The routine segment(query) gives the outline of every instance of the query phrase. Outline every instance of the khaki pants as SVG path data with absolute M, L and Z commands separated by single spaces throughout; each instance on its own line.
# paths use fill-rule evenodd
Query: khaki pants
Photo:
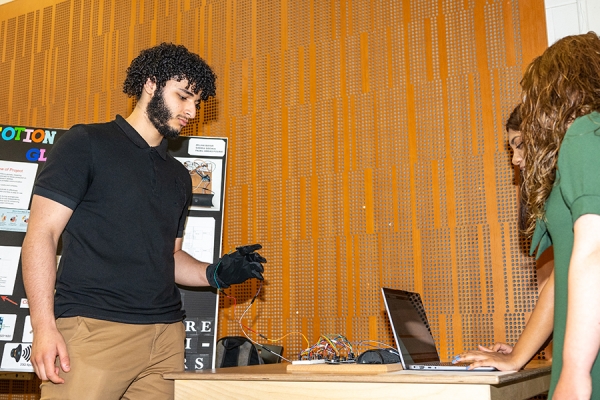
M 184 370 L 184 351 L 185 331 L 182 323 L 141 325 L 119 323 L 81 317 L 57 318 L 57 325 L 65 340 L 70 358 L 71 371 L 67 373 L 60 371 L 59 375 L 65 380 L 65 384 L 55 384 L 45 380 L 41 386 L 41 399 L 80 400 L 114 400 L 118 399 L 137 400 L 168 400 L 174 397 L 174 381 L 161 378 L 164 372 L 180 371 Z

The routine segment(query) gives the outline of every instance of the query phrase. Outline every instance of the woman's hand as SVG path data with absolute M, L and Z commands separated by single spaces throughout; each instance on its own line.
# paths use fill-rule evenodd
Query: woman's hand
M 486 352 L 498 352 L 504 354 L 508 354 L 512 353 L 513 347 L 505 343 L 498 342 L 493 345 L 494 346 L 487 347 L 479 345 L 478 347 L 479 351 Z
M 512 346 L 504 343 L 496 343 L 495 345 L 488 347 L 482 346 L 478 346 L 479 350 L 468 351 L 457 356 L 453 359 L 453 363 L 459 362 L 470 363 L 469 369 L 473 369 L 477 367 L 487 366 L 491 366 L 501 371 L 514 371 L 519 370 L 522 366 L 514 358 L 512 354 Z

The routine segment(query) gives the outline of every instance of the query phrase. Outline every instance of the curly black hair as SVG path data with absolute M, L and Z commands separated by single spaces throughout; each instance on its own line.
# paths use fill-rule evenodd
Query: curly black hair
M 168 43 L 161 44 L 141 51 L 139 55 L 132 61 L 126 72 L 126 76 L 123 86 L 123 92 L 130 97 L 140 98 L 144 85 L 149 77 L 154 81 L 159 89 L 163 88 L 168 80 L 173 79 L 179 81 L 187 79 L 189 84 L 188 88 L 195 94 L 200 93 L 200 99 L 204 101 L 215 95 L 216 89 L 215 85 L 216 75 L 204 60 L 198 55 L 189 51 L 185 46 Z
M 510 115 L 506 122 L 505 126 L 507 133 L 509 129 L 515 131 L 520 131 L 521 129 L 521 122 L 522 122 L 520 110 L 521 106 L 519 103 L 513 110 Z

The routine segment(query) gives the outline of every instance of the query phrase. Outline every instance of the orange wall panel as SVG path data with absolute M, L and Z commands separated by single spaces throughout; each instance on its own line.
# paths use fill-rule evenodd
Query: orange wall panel
M 281 340 L 290 359 L 304 348 L 322 334 L 341 333 L 353 341 L 374 340 L 394 345 L 379 295 L 381 285 L 422 292 L 443 360 L 481 343 L 516 340 L 537 298 L 535 263 L 525 253 L 526 243 L 518 237 L 514 174 L 502 124 L 518 100 L 520 75 L 529 61 L 546 47 L 543 1 L 504 0 L 500 1 L 332 0 L 186 0 L 165 2 L 148 0 L 19 0 L 0 7 L 0 123 L 68 127 L 76 123 L 105 121 L 130 112 L 133 103 L 120 90 L 129 61 L 142 49 L 166 40 L 183 44 L 202 55 L 214 68 L 218 76 L 216 97 L 203 105 L 196 122 L 185 128 L 186 135 L 226 136 L 230 139 L 224 231 L 224 252 L 242 243 L 260 242 L 267 260 L 263 292 L 244 321 L 265 336 Z M 234 314 L 231 300 L 222 298 L 219 335 L 241 334 L 237 319 L 247 304 L 239 304 Z M 258 287 L 253 281 L 226 291 L 241 301 L 251 298 Z

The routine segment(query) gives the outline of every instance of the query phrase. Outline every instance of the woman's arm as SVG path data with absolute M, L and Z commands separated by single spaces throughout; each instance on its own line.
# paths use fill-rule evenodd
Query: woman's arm
M 507 354 L 503 352 L 477 351 L 470 351 L 459 356 L 456 360 L 464 362 L 472 362 L 470 369 L 481 366 L 492 366 L 502 371 L 513 370 L 519 370 L 534 356 L 549 337 L 553 330 L 554 308 L 554 272 L 553 270 L 540 295 L 531 316 L 514 348 Z
M 553 398 L 557 400 L 565 398 L 574 399 L 589 399 L 592 393 L 591 370 L 600 348 L 600 215 L 587 214 L 578 218 L 574 226 L 574 242 L 569 269 L 567 320 L 563 352 L 563 364 L 560 377 Z

